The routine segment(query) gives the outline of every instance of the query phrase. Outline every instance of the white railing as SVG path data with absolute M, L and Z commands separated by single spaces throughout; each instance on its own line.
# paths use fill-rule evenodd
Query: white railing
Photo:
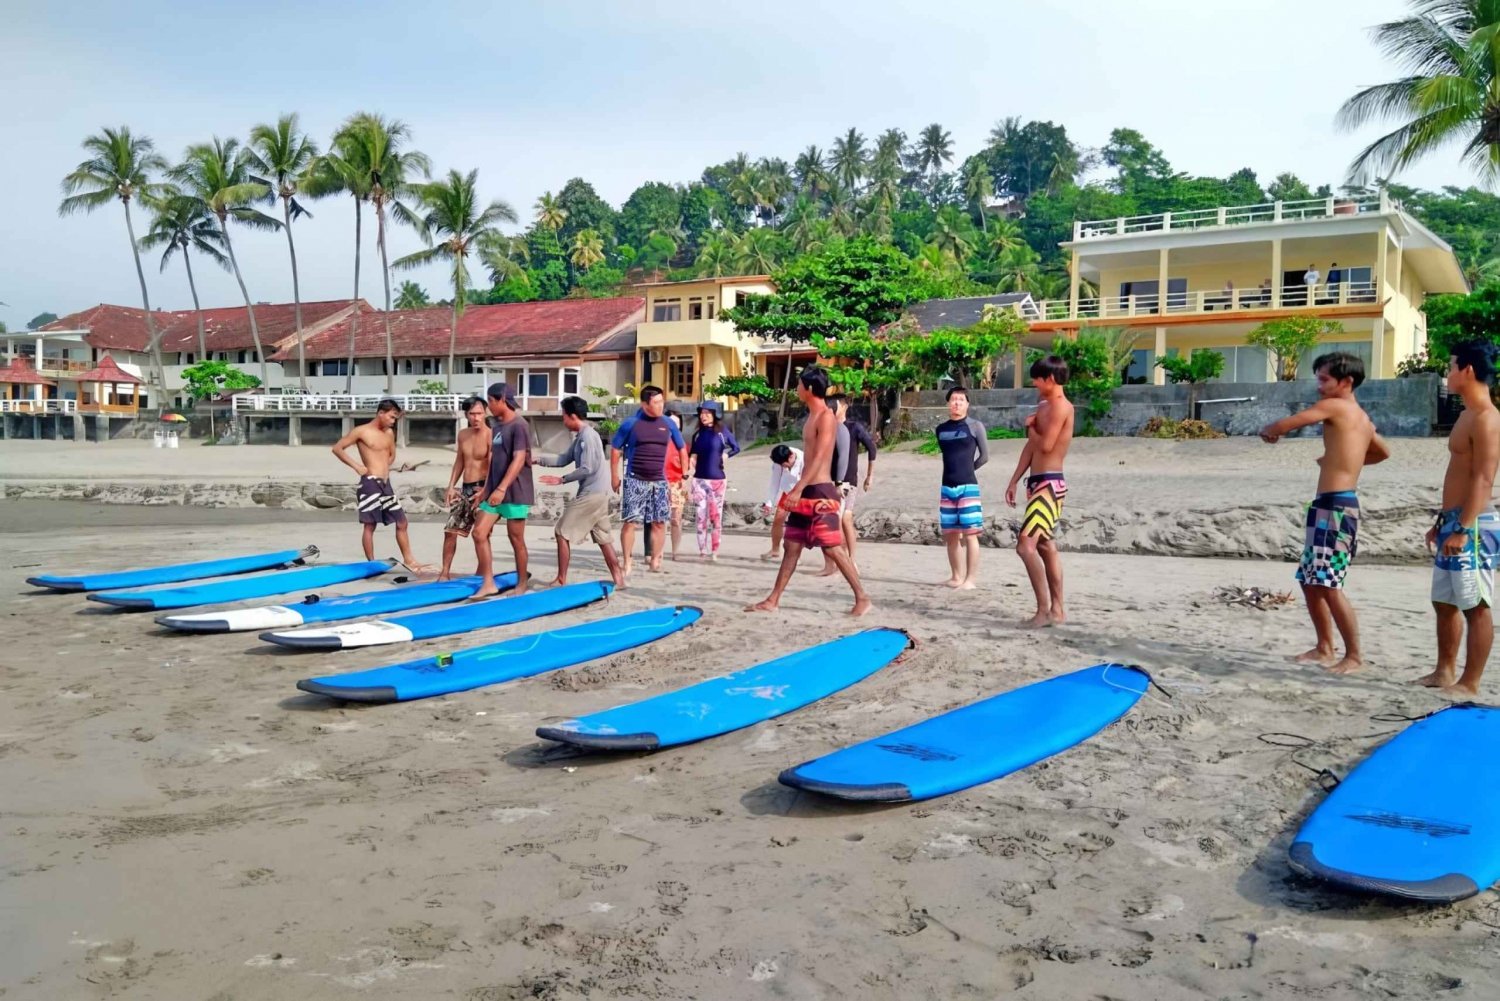
M 12 399 L 10 400 L 0 400 L 0 413 L 47 414 L 71 414 L 77 412 L 77 401 L 69 399 L 51 399 L 39 401 L 33 400 Z
M 1194 230 L 1218 227 L 1284 223 L 1373 213 L 1387 213 L 1398 207 L 1384 191 L 1377 197 L 1353 198 L 1330 197 L 1163 213 L 1074 222 L 1074 241 L 1112 237 Z
M 406 412 L 441 412 L 456 413 L 466 396 L 462 394 L 329 394 L 240 394 L 233 397 L 233 408 L 236 413 L 246 412 L 321 413 L 357 411 L 374 411 L 383 399 L 394 399 Z
M 1345 282 L 1334 286 L 1320 285 L 1313 288 L 1310 297 L 1308 286 L 1287 286 L 1281 290 L 1279 307 L 1272 290 L 1263 288 L 1206 290 L 1170 292 L 1165 296 L 1165 312 L 1173 315 L 1228 312 L 1257 309 L 1314 309 L 1346 305 L 1370 305 L 1380 301 L 1375 282 Z M 1043 321 L 1078 319 L 1103 319 L 1161 315 L 1161 295 L 1152 293 L 1125 296 L 1080 299 L 1075 314 L 1067 300 L 1044 300 L 1037 303 Z

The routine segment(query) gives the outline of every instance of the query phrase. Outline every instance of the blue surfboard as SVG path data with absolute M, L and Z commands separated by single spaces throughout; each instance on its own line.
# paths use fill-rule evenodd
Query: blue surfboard
M 536 729 L 538 737 L 593 749 L 618 751 L 659 749 L 710 738 L 770 719 L 810 704 L 859 681 L 896 660 L 912 643 L 903 630 L 873 629 L 799 651 L 747 669 L 639 701 Z
M 388 559 L 311 567 L 177 588 L 101 592 L 90 594 L 87 599 L 132 611 L 161 610 L 231 602 L 313 589 L 373 577 L 387 572 L 396 564 L 395 560 Z
M 875 801 L 918 800 L 950 793 L 1005 776 L 1082 742 L 1124 715 L 1137 702 L 1151 681 L 1140 668 L 1106 663 L 1015 689 L 788 769 L 779 776 L 781 784 L 845 799 Z
M 703 613 L 696 607 L 680 606 L 657 608 L 511 639 L 506 641 L 369 670 L 297 681 L 297 687 L 303 691 L 350 701 L 367 702 L 393 702 L 447 694 L 526 677 L 604 657 L 659 640 L 696 622 Z
M 1298 831 L 1289 852 L 1293 869 L 1351 890 L 1427 902 L 1450 902 L 1473 896 L 1500 880 L 1500 805 L 1489 766 L 1500 753 L 1500 708 L 1460 703 L 1414 723 L 1374 751 L 1331 791 Z
M 300 550 L 285 550 L 231 558 L 89 575 L 40 575 L 27 578 L 27 583 L 37 587 L 66 592 L 94 591 L 133 588 L 246 573 L 295 565 L 318 554 L 317 548 L 311 546 Z
M 609 597 L 614 585 L 607 582 L 589 582 L 527 593 L 512 597 L 499 597 L 462 604 L 456 607 L 379 620 L 323 628 L 261 633 L 259 638 L 272 643 L 300 650 L 331 650 L 405 642 L 506 625 L 577 608 Z
M 232 632 L 284 628 L 394 613 L 467 599 L 478 590 L 482 579 L 476 575 L 448 580 L 408 585 L 328 598 L 310 595 L 298 604 L 235 608 L 212 612 L 158 616 L 155 621 L 162 626 L 183 632 L 202 633 Z M 495 583 L 502 593 L 514 588 L 518 576 L 513 571 L 495 576 Z

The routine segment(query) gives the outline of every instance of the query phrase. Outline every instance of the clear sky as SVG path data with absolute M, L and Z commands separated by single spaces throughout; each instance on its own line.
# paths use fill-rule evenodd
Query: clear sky
M 320 144 L 350 112 L 369 109 L 406 120 L 437 170 L 478 168 L 483 197 L 505 199 L 527 220 L 538 195 L 580 175 L 616 206 L 644 181 L 686 182 L 739 151 L 790 158 L 811 142 L 823 147 L 851 124 L 870 136 L 893 125 L 913 134 L 934 120 L 952 132 L 959 161 L 980 147 L 995 120 L 1011 115 L 1063 123 L 1076 142 L 1097 147 L 1117 125 L 1139 129 L 1183 172 L 1222 175 L 1248 165 L 1265 181 L 1291 170 L 1310 183 L 1339 183 L 1353 154 L 1376 133 L 1342 135 L 1331 127 L 1336 108 L 1358 87 L 1398 76 L 1369 42 L 1368 26 L 1404 14 L 1403 0 L 1374 0 L 1355 6 L 1297 0 L 1040 0 L 1002 5 L 986 0 L 761 1 L 749 6 L 674 0 L 472 3 L 333 0 L 253 3 L 9 0 L 0 31 L 0 233 L 0 318 L 14 330 L 43 309 L 63 314 L 100 302 L 140 304 L 119 208 L 59 219 L 59 180 L 82 159 L 78 141 L 104 124 L 124 124 L 154 139 L 168 159 L 215 134 L 244 137 L 252 125 L 295 110 Z M 352 286 L 352 205 L 335 199 L 312 205 L 316 218 L 295 224 L 304 300 L 348 297 Z M 235 239 L 250 294 L 255 301 L 290 301 L 291 283 L 283 235 L 245 231 Z M 1454 153 L 1437 155 L 1399 179 L 1423 187 L 1474 183 Z M 161 274 L 155 258 L 146 264 L 153 305 L 181 309 L 191 305 L 180 263 Z M 197 269 L 204 306 L 239 303 L 232 277 L 205 264 Z M 449 279 L 435 267 L 412 274 L 438 299 Z M 393 258 L 421 246 L 412 232 L 397 230 L 389 240 Z M 362 294 L 380 302 L 379 269 L 365 264 Z

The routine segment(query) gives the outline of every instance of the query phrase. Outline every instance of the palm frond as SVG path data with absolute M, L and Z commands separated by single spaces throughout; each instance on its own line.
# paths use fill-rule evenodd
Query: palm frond
M 1384 121 L 1414 113 L 1416 105 L 1416 92 L 1426 78 L 1419 76 L 1409 76 L 1402 79 L 1368 87 L 1348 99 L 1336 114 L 1335 125 L 1342 130 L 1351 131 L 1375 121 Z
M 446 258 L 452 253 L 446 245 L 440 245 L 428 248 L 406 255 L 391 262 L 391 268 L 398 270 L 411 270 Z

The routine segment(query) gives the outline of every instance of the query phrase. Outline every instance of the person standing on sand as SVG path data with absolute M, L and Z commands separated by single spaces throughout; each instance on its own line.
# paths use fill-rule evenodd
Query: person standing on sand
M 430 567 L 416 563 L 411 555 L 407 515 L 396 497 L 389 477 L 396 453 L 395 427 L 404 412 L 397 402 L 389 398 L 380 400 L 373 419 L 356 427 L 332 447 L 333 454 L 360 477 L 356 492 L 358 519 L 363 526 L 362 543 L 366 560 L 374 560 L 374 535 L 377 525 L 394 525 L 403 564 L 414 572 L 430 571 Z M 349 459 L 347 450 L 351 445 L 357 446 L 359 462 Z
M 614 490 L 621 493 L 621 546 L 625 576 L 630 574 L 636 524 L 646 525 L 648 566 L 652 572 L 660 572 L 663 547 L 664 526 L 670 515 L 670 502 L 665 470 L 668 452 L 672 448 L 683 454 L 687 446 L 677 428 L 664 417 L 665 397 L 659 386 L 645 386 L 640 393 L 641 409 L 622 423 L 612 439 L 611 458 L 611 483 Z M 621 458 L 625 461 L 625 474 L 622 481 Z M 686 459 L 680 453 L 679 458 L 686 466 Z
M 476 514 L 475 499 L 488 474 L 492 434 L 485 423 L 488 411 L 485 401 L 477 396 L 471 396 L 462 403 L 461 411 L 467 422 L 467 427 L 458 432 L 455 458 L 445 499 L 450 512 L 444 530 L 443 557 L 439 580 L 451 580 L 451 568 L 459 537 L 468 537 L 474 525 Z
M 507 383 L 495 383 L 487 389 L 489 412 L 500 421 L 494 428 L 488 477 L 482 490 L 475 497 L 477 513 L 473 535 L 478 555 L 481 588 L 470 600 L 487 598 L 499 593 L 494 581 L 491 535 L 495 524 L 503 518 L 507 524 L 507 535 L 513 550 L 517 580 L 512 596 L 524 595 L 528 588 L 528 553 L 524 532 L 530 508 L 535 502 L 535 488 L 528 458 L 531 448 L 529 425 L 517 412 L 513 390 Z
M 672 562 L 678 562 L 683 525 L 684 513 L 690 498 L 690 487 L 688 479 L 687 467 L 690 463 L 685 450 L 668 449 L 664 470 L 668 489 L 670 542 Z M 669 414 L 667 417 L 681 438 L 681 418 L 676 414 Z
M 840 394 L 833 403 L 837 419 L 849 432 L 849 444 L 845 467 L 838 477 L 844 502 L 841 517 L 841 525 L 847 551 L 857 567 L 856 551 L 857 535 L 855 523 L 855 512 L 863 498 L 872 489 L 874 468 L 878 453 L 876 443 L 868 430 L 858 421 L 849 419 L 849 397 Z M 863 446 L 867 455 L 867 469 L 862 487 L 859 478 L 858 446 Z
M 804 451 L 785 444 L 778 444 L 772 447 L 770 458 L 772 466 L 767 496 L 762 506 L 763 512 L 773 514 L 769 550 L 760 556 L 763 561 L 775 560 L 781 553 L 787 510 L 784 505 L 785 497 L 802 478 L 804 467 Z
M 1487 663 L 1494 637 L 1492 614 L 1496 560 L 1500 549 L 1500 518 L 1491 501 L 1500 453 L 1500 416 L 1490 396 L 1495 372 L 1496 345 L 1470 341 L 1453 346 L 1447 382 L 1449 390 L 1462 396 L 1464 408 L 1449 436 L 1450 457 L 1443 484 L 1441 513 L 1425 537 L 1429 548 L 1436 547 L 1431 592 L 1437 627 L 1437 664 L 1435 670 L 1417 682 L 1459 697 L 1477 697 L 1480 680 Z M 1467 623 L 1467 640 L 1463 673 L 1457 675 L 1457 656 Z
M 975 589 L 980 555 L 979 535 L 983 529 L 983 512 L 976 471 L 988 461 L 987 432 L 980 422 L 968 416 L 969 404 L 966 387 L 954 384 L 946 393 L 950 419 L 937 426 L 935 433 L 942 459 L 942 473 L 940 491 L 939 527 L 944 540 L 950 565 L 950 578 L 943 583 L 950 588 L 969 590 Z
M 1357 493 L 1358 478 L 1364 466 L 1384 461 L 1391 453 L 1353 394 L 1365 377 L 1363 360 L 1342 351 L 1316 357 L 1313 365 L 1320 399 L 1307 409 L 1261 428 L 1261 440 L 1274 444 L 1290 431 L 1316 423 L 1323 424 L 1324 454 L 1317 460 L 1320 470 L 1316 495 L 1307 508 L 1304 549 L 1297 573 L 1316 634 L 1316 646 L 1295 658 L 1297 662 L 1315 662 L 1338 674 L 1351 674 L 1363 666 L 1356 614 L 1342 588 L 1357 547 L 1360 510 Z M 1335 625 L 1346 646 L 1344 658 L 1338 658 L 1333 636 Z
M 691 494 L 695 507 L 697 541 L 701 559 L 707 561 L 717 560 L 722 534 L 722 521 L 727 489 L 725 461 L 740 452 L 740 447 L 731 430 L 720 422 L 722 407 L 716 403 L 705 401 L 698 406 L 698 425 L 688 445 L 688 475 L 691 480 Z
M 1005 493 L 1006 504 L 1015 508 L 1017 484 L 1026 475 L 1026 503 L 1016 549 L 1024 565 L 1036 599 L 1037 612 L 1020 626 L 1027 629 L 1060 624 L 1066 620 L 1062 567 L 1054 536 L 1068 488 L 1062 467 L 1074 434 L 1074 408 L 1063 392 L 1069 377 L 1069 367 L 1059 356 L 1050 355 L 1032 362 L 1029 377 L 1040 395 L 1038 409 L 1025 420 L 1027 440 Z
M 839 505 L 840 533 L 843 534 L 843 516 L 845 509 L 845 502 L 841 482 L 847 463 L 847 456 L 851 446 L 851 439 L 848 429 L 843 421 L 839 419 L 839 409 L 836 402 L 838 397 L 829 397 L 826 401 L 829 409 L 835 416 L 835 445 L 830 470 L 831 480 L 839 490 Z M 830 556 L 830 549 L 823 549 L 824 565 L 817 575 L 821 577 L 832 576 L 839 572 L 837 566 Z
M 596 429 L 587 419 L 588 405 L 581 397 L 571 396 L 562 400 L 560 404 L 564 426 L 575 436 L 566 451 L 559 455 L 533 455 L 534 464 L 549 467 L 575 466 L 574 471 L 563 476 L 543 475 L 539 481 L 545 485 L 554 486 L 577 482 L 577 495 L 567 502 L 554 530 L 558 552 L 558 571 L 556 579 L 549 586 L 567 585 L 572 546 L 590 537 L 599 547 L 616 588 L 625 588 L 624 574 L 614 548 L 609 512 L 610 484 L 602 440 Z
M 840 492 L 830 473 L 837 423 L 825 400 L 829 384 L 828 372 L 816 365 L 808 365 L 799 376 L 797 393 L 808 411 L 803 433 L 805 462 L 803 475 L 781 502 L 788 511 L 784 540 L 785 553 L 771 594 L 764 601 L 746 607 L 746 611 L 775 612 L 805 547 L 824 548 L 852 589 L 855 603 L 848 614 L 858 617 L 869 611 L 872 604 L 848 555 L 843 549 L 839 512 Z

